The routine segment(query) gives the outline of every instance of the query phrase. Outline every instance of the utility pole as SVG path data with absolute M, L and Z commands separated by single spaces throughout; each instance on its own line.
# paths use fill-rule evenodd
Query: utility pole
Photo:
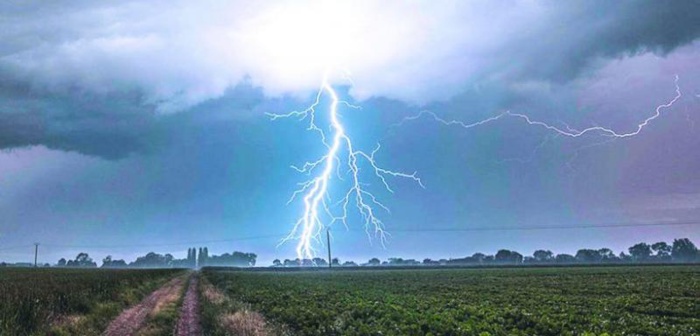
M 39 243 L 34 243 L 35 247 L 35 254 L 34 263 L 34 267 L 37 267 L 37 261 L 38 249 Z
M 328 255 L 328 262 L 329 268 L 332 268 L 331 250 L 330 239 L 330 230 L 328 227 L 327 232 L 327 237 Z

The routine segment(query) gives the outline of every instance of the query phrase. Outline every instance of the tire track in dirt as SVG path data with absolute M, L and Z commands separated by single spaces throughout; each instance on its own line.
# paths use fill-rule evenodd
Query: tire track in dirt
M 200 316 L 200 309 L 199 305 L 197 284 L 198 282 L 198 276 L 195 275 L 191 278 L 184 298 L 180 310 L 180 316 L 176 326 L 174 336 L 194 336 L 201 335 Z
M 138 304 L 123 311 L 117 318 L 112 321 L 102 335 L 105 336 L 123 336 L 134 335 L 137 331 L 143 327 L 150 313 L 162 305 L 173 297 L 179 297 L 187 277 L 179 276 L 170 281 L 160 288 L 152 293 Z

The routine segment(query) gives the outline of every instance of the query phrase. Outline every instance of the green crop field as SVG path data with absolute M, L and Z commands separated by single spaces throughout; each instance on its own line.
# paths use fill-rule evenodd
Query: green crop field
M 490 269 L 402 270 L 368 270 L 325 272 L 260 272 L 204 270 L 204 278 L 231 298 L 263 314 L 265 318 L 298 334 L 311 335 L 597 335 L 700 335 L 700 266 L 646 266 L 639 267 L 517 268 Z
M 99 335 L 106 325 L 126 307 L 138 302 L 145 296 L 182 270 L 153 270 L 37 269 L 5 268 L 0 270 L 0 335 L 31 335 L 64 334 Z

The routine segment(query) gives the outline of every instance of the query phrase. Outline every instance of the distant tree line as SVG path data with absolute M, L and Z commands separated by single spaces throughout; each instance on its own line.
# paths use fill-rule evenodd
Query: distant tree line
M 257 254 L 251 253 L 245 253 L 236 251 L 232 253 L 225 253 L 221 255 L 214 255 L 210 256 L 207 247 L 189 248 L 186 259 L 177 259 L 172 255 L 168 253 L 163 255 L 154 252 L 150 252 L 143 256 L 137 257 L 135 261 L 128 263 L 121 259 L 114 259 L 109 255 L 102 260 L 101 268 L 198 268 L 206 266 L 222 266 L 251 267 L 256 265 Z M 56 266 L 61 267 L 93 268 L 97 267 L 97 263 L 92 260 L 87 253 L 80 252 L 74 260 L 60 259 Z
M 427 258 L 421 261 L 413 259 L 391 258 L 385 261 L 373 257 L 365 263 L 359 264 L 352 261 L 340 262 L 337 258 L 331 259 L 332 266 L 411 266 L 426 265 L 430 266 L 477 265 L 536 265 L 559 264 L 604 264 L 627 263 L 689 263 L 700 262 L 700 252 L 693 242 L 687 238 L 675 239 L 671 245 L 663 241 L 652 244 L 639 243 L 618 254 L 607 248 L 578 250 L 575 255 L 565 254 L 555 254 L 549 250 L 537 250 L 530 256 L 523 256 L 520 252 L 502 249 L 493 255 L 478 253 L 466 257 L 434 260 Z M 150 252 L 129 263 L 121 259 L 114 259 L 108 255 L 102 261 L 101 268 L 196 268 L 208 266 L 219 266 L 252 267 L 256 265 L 257 254 L 234 251 L 220 255 L 209 255 L 208 247 L 188 248 L 187 258 L 177 259 L 170 254 L 161 254 Z M 272 267 L 295 267 L 328 266 L 327 260 L 320 258 L 312 259 L 274 259 Z M 62 267 L 91 268 L 99 267 L 87 253 L 81 252 L 72 260 L 60 259 L 55 266 Z M 33 264 L 25 263 L 8 264 L 0 262 L 0 267 L 9 266 L 33 266 Z
M 664 242 L 658 242 L 650 245 L 646 243 L 638 243 L 628 248 L 627 253 L 623 252 L 616 255 L 610 248 L 590 249 L 579 249 L 575 255 L 565 254 L 555 254 L 549 250 L 535 250 L 532 256 L 524 256 L 518 252 L 504 249 L 498 250 L 495 255 L 488 255 L 481 253 L 476 253 L 471 256 L 461 258 L 433 260 L 428 258 L 421 261 L 413 259 L 389 258 L 385 262 L 375 257 L 360 265 L 351 261 L 347 261 L 341 264 L 337 258 L 332 259 L 333 266 L 417 266 L 422 265 L 433 266 L 488 265 L 522 265 L 573 264 L 603 264 L 626 263 L 685 263 L 700 262 L 700 253 L 694 243 L 687 238 L 675 239 L 671 245 Z M 276 258 L 273 262 L 273 267 L 295 267 L 328 266 L 327 261 L 321 257 L 312 259 L 286 259 L 282 261 Z
M 67 260 L 62 258 L 58 261 L 57 266 L 62 267 L 97 267 L 97 264 L 91 259 L 87 253 L 80 252 L 74 260 Z

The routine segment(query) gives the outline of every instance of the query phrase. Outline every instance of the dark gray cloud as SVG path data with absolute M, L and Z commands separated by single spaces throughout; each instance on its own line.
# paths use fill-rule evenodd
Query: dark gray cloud
M 542 22 L 531 22 L 532 27 L 524 31 L 521 40 L 515 43 L 506 55 L 502 57 L 501 65 L 516 64 L 507 70 L 521 80 L 539 79 L 563 81 L 575 78 L 583 71 L 595 63 L 602 64 L 609 58 L 617 58 L 650 52 L 664 55 L 697 39 L 700 35 L 700 1 L 666 1 L 601 1 L 547 2 L 548 12 Z
M 48 93 L 33 89 L 22 83 L 3 81 L 0 84 L 0 148 L 11 148 L 42 145 L 52 149 L 78 152 L 110 159 L 121 158 L 135 151 L 144 151 L 154 144 L 146 139 L 155 132 L 158 117 L 155 115 L 153 106 L 143 105 L 139 93 L 114 93 L 107 95 L 98 95 L 78 92 Z
M 69 88 L 56 92 L 32 88 L 26 83 L 9 80 L 0 80 L 0 149 L 17 148 L 40 145 L 56 150 L 71 151 L 112 160 L 126 157 L 134 153 L 145 154 L 163 149 L 175 134 L 213 122 L 230 122 L 238 118 L 246 118 L 253 114 L 261 115 L 260 108 L 275 105 L 275 100 L 263 104 L 263 97 L 260 89 L 253 88 L 249 83 L 243 83 L 229 89 L 222 97 L 205 102 L 177 114 L 157 114 L 155 105 L 144 103 L 143 94 L 137 91 L 99 94 L 74 88 Z
M 206 1 L 196 5 L 179 2 L 41 2 L 9 1 L 0 5 L 0 149 L 37 145 L 107 158 L 120 158 L 137 151 L 148 151 L 167 143 L 167 135 L 197 121 L 197 117 L 173 117 L 162 112 L 183 111 L 203 113 L 203 117 L 261 114 L 263 101 L 268 106 L 279 106 L 265 94 L 304 92 L 317 81 L 316 73 L 300 72 L 298 80 L 279 79 L 268 72 L 276 66 L 251 42 L 227 38 L 233 33 L 258 26 L 246 23 L 247 15 L 254 17 L 290 3 L 276 2 L 252 7 L 241 1 L 224 4 Z M 373 21 L 351 36 L 385 44 L 356 54 L 349 64 L 356 85 L 349 92 L 358 98 L 379 97 L 422 103 L 453 97 L 449 106 L 468 104 L 486 113 L 519 103 L 542 106 L 531 97 L 540 97 L 556 107 L 562 103 L 547 90 L 520 90 L 526 85 L 562 85 L 561 91 L 569 91 L 566 83 L 587 76 L 613 59 L 650 52 L 665 55 L 697 39 L 700 32 L 700 1 L 598 1 L 546 2 L 508 1 L 463 3 L 453 2 L 405 4 L 393 1 L 381 8 L 370 2 L 359 2 L 352 8 L 361 14 L 372 9 L 387 20 Z M 404 20 L 403 42 L 373 40 L 374 36 L 392 37 L 396 16 Z M 468 91 L 474 87 L 484 88 L 488 95 Z M 315 1 L 292 6 L 315 8 Z M 402 52 L 387 59 L 384 51 Z M 364 35 L 371 28 L 376 34 Z

